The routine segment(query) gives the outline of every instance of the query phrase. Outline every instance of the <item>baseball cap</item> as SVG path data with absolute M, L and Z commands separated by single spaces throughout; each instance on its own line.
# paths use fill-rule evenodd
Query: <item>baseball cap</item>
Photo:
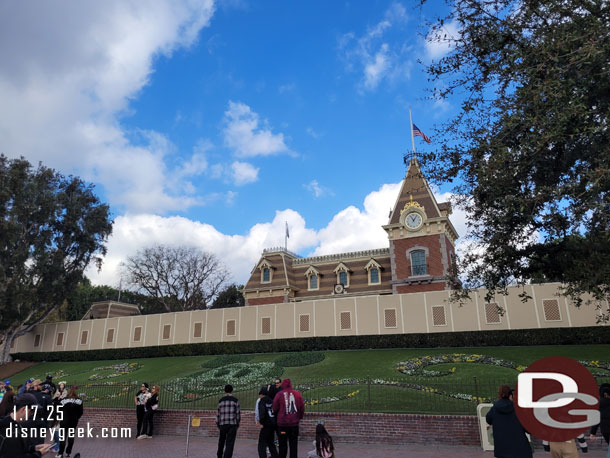
M 31 379 L 27 379 L 26 382 L 26 383 L 30 383 L 31 384 L 34 380 L 30 378 Z
M 29 393 L 23 393 L 16 398 L 15 405 L 17 409 L 19 409 L 26 406 L 30 406 L 37 405 L 38 403 L 37 399 L 33 394 Z
M 9 380 L 11 379 L 6 379 L 4 383 L 6 384 L 4 385 L 9 385 L 11 381 Z

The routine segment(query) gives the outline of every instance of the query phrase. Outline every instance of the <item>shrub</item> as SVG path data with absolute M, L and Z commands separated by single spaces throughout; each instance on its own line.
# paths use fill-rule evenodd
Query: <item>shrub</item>
M 511 346 L 554 345 L 585 345 L 606 344 L 610 343 L 610 335 L 606 326 L 560 328 L 454 332 L 422 334 L 399 334 L 319 337 L 233 342 L 218 342 L 96 350 L 18 353 L 12 354 L 13 358 L 28 361 L 59 361 L 63 362 L 101 360 L 115 360 L 154 357 L 210 355 L 223 355 L 203 364 L 219 364 L 213 368 L 228 364 L 223 358 L 229 358 L 234 355 L 243 362 L 245 358 L 253 358 L 247 353 L 269 353 L 388 348 L 413 348 Z
M 214 374 L 215 377 L 221 377 L 228 374 L 229 373 L 229 369 L 225 367 L 226 368 L 222 368 L 216 371 Z
M 291 353 L 280 357 L 275 361 L 276 365 L 283 367 L 296 367 L 305 366 L 317 363 L 322 361 L 326 358 L 323 352 L 304 352 L 302 353 Z
M 250 374 L 251 370 L 249 367 L 244 367 L 236 372 L 234 375 L 237 378 L 246 376 Z
M 250 361 L 254 356 L 250 354 L 239 355 L 241 354 L 226 354 L 217 356 L 213 359 L 202 363 L 201 367 L 210 369 L 217 368 L 237 363 L 244 363 Z

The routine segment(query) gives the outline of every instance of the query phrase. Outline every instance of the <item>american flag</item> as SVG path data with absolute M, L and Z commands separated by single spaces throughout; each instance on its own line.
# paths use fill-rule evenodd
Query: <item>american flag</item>
M 430 144 L 431 142 L 430 138 L 426 135 L 414 124 L 412 126 L 414 136 L 419 136 L 423 138 L 423 140 Z

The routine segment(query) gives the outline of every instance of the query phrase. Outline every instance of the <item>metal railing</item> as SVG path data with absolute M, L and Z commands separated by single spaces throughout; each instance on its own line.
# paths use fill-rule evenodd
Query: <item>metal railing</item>
M 376 379 L 372 378 L 358 379 L 312 380 L 295 384 L 294 388 L 301 392 L 306 404 L 306 412 L 349 412 L 406 413 L 475 415 L 477 403 L 492 402 L 497 399 L 498 386 L 504 384 L 515 387 L 516 379 L 507 380 L 473 379 L 461 382 L 448 381 L 446 377 L 415 377 L 409 376 L 390 379 Z M 219 399 L 223 396 L 224 385 L 187 382 L 160 382 L 160 410 L 215 410 Z M 85 402 L 85 407 L 120 408 L 133 408 L 135 404 L 135 395 L 141 383 L 126 382 L 109 384 L 93 384 L 80 386 L 78 391 Z M 235 386 L 234 394 L 239 400 L 242 410 L 253 410 L 263 381 L 247 386 Z M 609 382 L 610 378 L 598 378 L 598 383 Z

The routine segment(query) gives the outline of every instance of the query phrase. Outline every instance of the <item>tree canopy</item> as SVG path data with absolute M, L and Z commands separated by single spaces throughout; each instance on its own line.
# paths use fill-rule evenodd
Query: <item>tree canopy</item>
M 526 2 L 511 0 L 457 0 L 448 2 L 452 13 L 434 22 L 428 38 L 450 42 L 450 53 L 426 66 L 435 88 L 435 97 L 453 101 L 462 100 L 458 115 L 436 130 L 439 148 L 421 158 L 427 176 L 435 182 L 454 182 L 458 203 L 469 213 L 469 234 L 479 247 L 463 253 L 453 277 L 454 285 L 466 292 L 469 287 L 486 287 L 493 293 L 504 290 L 508 284 L 540 280 L 564 282 L 567 292 L 580 304 L 581 293 L 589 293 L 600 301 L 608 297 L 610 292 L 610 84 L 610 2 L 583 0 L 535 0 Z M 459 33 L 449 36 L 446 26 L 451 23 Z
M 223 308 L 238 307 L 245 306 L 245 299 L 241 291 L 243 289 L 243 285 L 231 284 L 221 291 L 215 299 L 210 308 Z
M 35 168 L 25 159 L 10 159 L 0 154 L 0 336 L 3 345 L 2 362 L 9 360 L 10 345 L 14 338 L 24 334 L 43 320 L 71 295 L 83 277 L 83 272 L 91 262 L 101 266 L 102 257 L 106 252 L 105 244 L 113 229 L 108 206 L 100 202 L 92 187 L 76 177 L 66 177 L 42 165 Z
M 214 299 L 224 287 L 229 275 L 227 270 L 214 254 L 191 247 L 182 246 L 174 247 L 162 245 L 156 245 L 139 251 L 133 256 L 129 257 L 124 264 L 125 275 L 131 285 L 141 292 L 145 293 L 154 298 L 162 305 L 165 311 L 205 309 L 211 305 Z

